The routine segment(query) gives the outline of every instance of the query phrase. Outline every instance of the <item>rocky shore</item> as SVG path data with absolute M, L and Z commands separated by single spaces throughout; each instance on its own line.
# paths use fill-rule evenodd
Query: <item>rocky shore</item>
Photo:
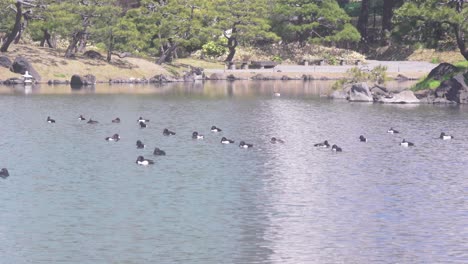
M 330 98 L 347 100 L 350 102 L 368 102 L 377 103 L 400 104 L 468 104 L 468 71 L 461 72 L 453 65 L 446 63 L 442 63 L 432 70 L 427 77 L 432 79 L 441 81 L 440 86 L 435 89 L 426 89 L 415 92 L 409 90 L 391 91 L 383 85 L 377 84 L 369 84 L 365 82 L 348 84 L 341 89 L 333 91 Z M 454 76 L 444 81 L 446 77 L 452 75 Z

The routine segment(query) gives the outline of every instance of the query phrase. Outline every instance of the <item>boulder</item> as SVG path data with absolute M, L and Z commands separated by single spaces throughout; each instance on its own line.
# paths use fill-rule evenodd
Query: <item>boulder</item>
M 12 64 L 11 60 L 8 57 L 4 56 L 0 56 L 0 67 L 10 68 L 10 67 Z
M 351 102 L 373 102 L 373 97 L 367 83 L 363 82 L 361 83 L 357 83 L 353 84 L 348 94 L 349 94 L 348 100 Z
M 37 71 L 36 71 L 27 59 L 21 56 L 17 56 L 11 65 L 9 70 L 15 73 L 24 74 L 27 70 L 32 77 L 37 81 L 41 81 L 41 78 Z
M 446 75 L 455 73 L 457 71 L 457 67 L 454 66 L 454 65 L 447 63 L 441 63 L 436 67 L 433 69 L 432 69 L 427 78 L 431 78 L 436 80 L 440 80 Z
M 383 103 L 403 104 L 410 103 L 420 103 L 420 100 L 416 97 L 412 91 L 407 90 L 396 94 L 390 97 L 380 97 L 378 101 L 378 102 Z
M 6 85 L 10 85 L 23 84 L 24 82 L 25 81 L 21 78 L 10 78 L 6 80 L 2 83 Z
M 450 101 L 455 102 L 459 104 L 468 104 L 468 86 L 465 82 L 465 77 L 462 73 L 456 75 L 452 78 L 448 80 L 442 82 L 440 86 L 435 90 L 435 94 L 436 98 L 444 98 Z
M 210 80 L 222 80 L 226 79 L 222 73 L 215 73 L 211 74 L 208 78 Z
M 429 96 L 433 95 L 433 90 L 427 89 L 423 90 L 421 90 L 414 92 L 414 93 L 416 97 L 416 98 L 420 99 L 420 100 L 424 98 L 428 98 Z
M 67 84 L 71 83 L 67 80 L 49 80 L 48 83 L 50 85 L 59 85 Z
M 90 74 L 84 76 L 76 75 L 76 74 L 71 77 L 70 84 L 73 86 L 83 86 L 94 85 L 96 82 L 96 78 L 95 76 Z
M 149 82 L 152 83 L 160 83 L 173 82 L 177 81 L 177 80 L 171 77 L 167 76 L 163 74 L 158 74 L 149 79 Z
M 332 92 L 330 96 L 331 99 L 343 99 L 343 100 L 348 98 L 348 95 L 346 91 L 342 90 L 336 90 Z
M 83 56 L 84 56 L 88 58 L 95 59 L 99 59 L 99 60 L 103 58 L 103 56 L 98 52 L 93 50 L 89 50 L 85 52 L 84 51 Z
M 257 74 L 251 77 L 252 80 L 277 80 L 280 78 L 273 76 L 266 76 L 262 74 Z

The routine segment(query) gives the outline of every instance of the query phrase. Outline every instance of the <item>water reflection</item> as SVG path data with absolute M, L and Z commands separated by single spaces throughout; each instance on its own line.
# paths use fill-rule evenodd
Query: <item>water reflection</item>
M 190 96 L 211 98 L 230 97 L 245 97 L 272 96 L 273 93 L 279 93 L 283 96 L 290 97 L 325 96 L 329 94 L 332 86 L 335 82 L 331 80 L 319 80 L 307 81 L 297 80 L 281 81 L 277 80 L 265 81 L 258 81 L 239 80 L 235 81 L 197 81 L 190 83 L 184 83 L 142 84 L 98 84 L 91 86 L 72 87 L 69 85 L 58 85 L 36 84 L 29 86 L 20 85 L 10 86 L 4 86 L 0 85 L 0 94 L 149 94 L 179 96 Z M 399 88 L 409 88 L 416 82 L 412 81 L 401 82 L 393 81 L 386 84 L 390 89 Z

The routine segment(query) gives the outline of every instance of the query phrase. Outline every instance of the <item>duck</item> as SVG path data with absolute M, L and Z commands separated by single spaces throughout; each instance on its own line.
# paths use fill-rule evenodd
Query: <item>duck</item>
M 222 137 L 221 142 L 223 144 L 231 144 L 235 142 L 232 140 L 227 139 L 226 137 Z
M 192 134 L 192 139 L 204 139 L 204 136 L 200 134 L 199 135 L 197 131 L 194 131 Z
M 50 116 L 47 117 L 47 122 L 50 123 L 55 123 L 56 121 L 55 120 L 50 118 Z
M 327 140 L 323 141 L 325 142 L 314 144 L 314 147 L 322 147 L 326 148 L 330 147 L 330 146 Z
M 147 126 L 148 125 L 144 122 L 139 122 L 140 128 L 146 128 Z
M 9 175 L 9 173 L 7 169 L 6 168 L 2 168 L 0 171 L 0 177 L 4 179 L 8 177 Z
M 113 118 L 112 123 L 120 123 L 121 121 L 119 117 L 118 117 L 114 119 Z
M 139 123 L 141 122 L 145 123 L 151 121 L 149 119 L 145 119 L 141 117 L 138 117 L 140 118 L 136 121 Z
M 399 131 L 395 130 L 392 128 L 390 128 L 387 132 L 387 133 L 394 134 L 399 133 Z
M 137 161 L 136 159 L 136 164 L 145 166 L 149 165 L 154 164 L 154 161 L 149 159 L 146 159 L 142 156 L 138 156 Z
M 361 134 L 359 138 L 360 142 L 367 142 L 367 138 L 366 138 L 362 135 Z
M 81 114 L 78 119 L 78 120 L 82 121 L 86 120 Z
M 120 138 L 119 134 L 115 134 L 111 137 L 106 137 L 105 140 L 108 141 L 114 141 L 116 142 L 120 140 Z
M 252 148 L 253 146 L 253 144 L 248 144 L 243 141 L 240 141 L 239 147 L 242 148 Z
M 414 143 L 409 142 L 404 139 L 403 139 L 401 143 L 399 144 L 404 147 L 409 147 L 414 146 Z
M 454 137 L 450 135 L 447 135 L 443 132 L 442 131 L 439 138 L 443 140 L 449 140 L 454 138 Z
M 275 137 L 272 137 L 270 141 L 272 144 L 280 143 L 283 144 L 284 142 L 283 140 Z
M 137 140 L 136 143 L 137 149 L 141 149 L 145 148 L 145 145 L 141 142 L 143 141 Z
M 166 127 L 163 131 L 163 135 L 166 136 L 175 135 L 176 133 L 167 129 Z
M 211 128 L 211 131 L 214 132 L 220 132 L 223 130 L 213 125 Z
M 337 152 L 342 152 L 342 148 L 339 147 L 335 144 L 334 144 L 331 149 L 332 151 Z
M 100 123 L 98 121 L 94 120 L 93 120 L 90 118 L 87 123 L 90 124 L 95 124 Z
M 162 150 L 156 147 L 153 152 L 153 155 L 160 156 L 164 156 L 166 155 L 165 151 Z

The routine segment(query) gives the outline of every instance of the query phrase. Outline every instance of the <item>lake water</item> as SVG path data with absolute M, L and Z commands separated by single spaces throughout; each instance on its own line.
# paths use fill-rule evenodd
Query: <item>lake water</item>
M 319 96 L 329 90 L 330 82 L 223 82 L 155 86 L 100 85 L 94 89 L 72 91 L 66 86 L 45 86 L 28 90 L 0 87 L 0 166 L 9 168 L 10 178 L 0 180 L 0 263 L 353 263 L 468 263 L 468 106 L 386 105 L 333 101 Z M 221 136 L 254 144 L 254 149 L 241 149 L 236 145 L 220 145 Z M 317 149 L 312 145 L 327 139 L 343 148 L 343 153 L 334 153 L 328 149 Z M 145 167 L 134 164 L 138 154 L 156 160 L 154 165 Z M 99 121 L 98 125 L 90 125 L 77 119 L 80 114 Z M 136 121 L 141 116 L 151 120 L 146 129 L 140 129 Z M 445 141 L 437 139 L 441 131 L 454 135 L 455 140 Z M 122 135 L 120 142 L 108 142 L 103 139 L 115 133 Z M 415 143 L 413 148 L 400 147 L 399 142 L 404 138 Z M 191 140 L 193 130 L 205 134 L 205 140 Z M 151 154 L 156 146 L 168 154 L 160 158 Z M 176 136 L 164 137 L 161 132 L 166 127 L 176 132 Z M 136 150 L 135 143 L 138 138 L 148 146 L 145 150 Z M 270 144 L 272 135 L 284 139 L 286 144 Z M 400 135 L 385 133 L 391 127 L 401 131 Z M 222 133 L 209 132 L 212 125 L 222 128 Z M 362 134 L 368 138 L 369 143 L 360 143 L 357 138 Z M 57 120 L 55 124 L 46 123 L 47 115 Z M 110 123 L 116 117 L 121 117 L 121 124 Z M 281 97 L 271 96 L 276 91 L 281 92 Z

